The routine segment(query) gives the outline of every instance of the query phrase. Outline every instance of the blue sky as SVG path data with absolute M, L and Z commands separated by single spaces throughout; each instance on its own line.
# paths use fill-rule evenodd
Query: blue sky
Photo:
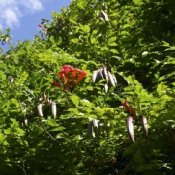
M 38 25 L 41 21 L 42 18 L 49 19 L 51 19 L 51 13 L 54 11 L 60 11 L 61 8 L 69 5 L 71 0 L 0 0 L 0 30 L 4 30 L 9 27 L 11 28 L 11 32 L 13 39 L 14 44 L 18 41 L 22 41 L 28 39 L 32 40 L 35 34 L 38 34 L 39 30 Z

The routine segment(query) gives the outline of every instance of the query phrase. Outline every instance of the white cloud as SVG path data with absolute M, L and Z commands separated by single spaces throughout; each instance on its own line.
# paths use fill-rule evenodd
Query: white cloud
M 8 26 L 18 25 L 19 24 L 19 20 L 20 14 L 17 9 L 14 9 L 8 8 L 4 10 L 2 18 L 6 23 L 7 27 Z
M 8 27 L 12 28 L 19 25 L 20 23 L 20 18 L 28 13 L 35 13 L 35 12 L 43 10 L 43 1 L 46 1 L 44 0 L 0 0 L 0 29 L 6 28 Z
M 22 2 L 25 7 L 30 10 L 35 11 L 39 11 L 43 9 L 43 6 L 41 0 L 28 0 L 23 2 Z

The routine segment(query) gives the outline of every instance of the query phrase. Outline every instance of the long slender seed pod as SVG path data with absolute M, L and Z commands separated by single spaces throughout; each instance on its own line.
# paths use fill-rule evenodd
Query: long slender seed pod
M 95 119 L 92 120 L 93 124 L 93 128 L 94 127 L 98 128 L 98 124 L 99 120 Z
M 148 134 L 148 127 L 147 118 L 144 116 L 142 116 L 141 119 L 142 126 L 145 136 L 149 135 Z
M 98 135 L 99 130 L 98 126 L 99 128 L 99 120 L 95 119 L 92 120 L 93 126 L 93 130 L 95 135 L 92 137 L 96 137 L 94 136 Z
M 103 75 L 101 73 L 101 68 L 97 70 L 97 76 L 96 81 L 100 80 L 100 78 L 101 80 Z
M 105 94 L 106 93 L 108 92 L 108 84 L 105 84 L 104 87 Z
M 51 111 L 54 118 L 56 118 L 57 113 L 57 109 L 56 104 L 54 101 L 52 101 L 51 106 Z
M 107 67 L 103 67 L 103 73 L 104 77 L 108 83 L 108 78 L 109 80 L 108 76 Z
M 133 143 L 135 143 L 134 136 L 134 122 L 133 124 L 134 121 L 132 116 L 129 116 L 127 119 L 127 128 L 129 136 Z
M 37 108 L 39 116 L 43 117 L 43 110 L 42 112 L 43 103 L 42 105 L 41 103 L 37 105 Z
M 10 79 L 10 83 L 13 83 L 14 79 L 12 76 Z
M 93 72 L 92 81 L 94 84 L 96 82 L 97 78 L 98 70 L 97 70 Z
M 48 104 L 51 105 L 52 104 L 52 100 L 50 99 L 48 99 Z
M 43 97 L 45 102 L 47 102 L 48 98 L 48 97 L 45 93 L 45 91 Z
M 93 121 L 90 121 L 88 125 L 88 135 L 91 137 L 95 137 L 95 134 L 93 125 Z
M 107 22 L 108 20 L 109 22 L 109 19 L 107 13 L 106 13 L 102 10 L 101 9 L 100 16 L 103 20 Z
M 109 80 L 112 86 L 115 86 L 115 82 L 113 77 L 111 73 L 108 71 L 108 74 Z
M 99 70 L 99 74 L 98 72 L 100 79 L 104 79 L 103 72 L 103 68 L 100 68 Z
M 99 121 L 99 123 L 98 134 L 100 135 L 104 134 L 105 130 L 104 123 L 101 121 Z
M 114 74 L 112 74 L 115 84 L 116 86 L 117 84 L 117 80 Z
M 110 122 L 107 122 L 106 126 L 106 130 L 105 128 L 107 135 L 109 133 L 111 126 Z
M 28 118 L 24 119 L 24 123 L 26 127 L 28 124 L 28 119 L 26 119 Z

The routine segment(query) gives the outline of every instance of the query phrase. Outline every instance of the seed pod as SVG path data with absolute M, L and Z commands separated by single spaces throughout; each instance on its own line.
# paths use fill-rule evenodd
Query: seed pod
M 51 107 L 51 111 L 54 118 L 56 118 L 57 112 L 56 103 L 53 101 L 52 100 Z
M 108 122 L 105 127 L 107 129 L 105 129 L 107 134 L 109 134 L 111 126 L 110 122 Z
M 88 125 L 88 135 L 92 137 L 95 137 L 94 127 L 93 126 L 93 122 L 91 120 Z
M 13 77 L 10 77 L 10 83 L 13 83 L 14 79 Z
M 144 116 L 142 116 L 141 119 L 142 126 L 145 136 L 149 135 L 148 134 L 148 129 L 147 118 Z
M 47 102 L 50 106 L 52 104 L 52 100 L 50 99 L 49 98 Z
M 43 117 L 43 110 L 42 112 L 43 103 L 42 105 L 41 103 L 37 105 L 37 108 L 39 116 Z
M 103 67 L 103 73 L 104 77 L 108 83 L 108 78 L 109 80 L 108 75 L 107 68 L 105 67 Z
M 104 134 L 105 130 L 105 126 L 103 122 L 101 121 L 99 121 L 98 127 L 99 125 L 98 131 L 98 135 L 100 135 Z
M 117 80 L 114 74 L 112 74 L 114 80 L 115 86 L 117 84 Z
M 103 68 L 100 68 L 98 72 L 98 74 L 100 78 L 100 79 L 104 79 L 103 72 Z
M 134 136 L 134 122 L 133 124 L 134 121 L 132 116 L 129 116 L 127 119 L 127 128 L 129 136 L 133 143 L 135 143 Z
M 45 91 L 43 97 L 45 102 L 47 102 L 48 98 L 48 97 L 45 93 Z
M 109 121 L 107 124 L 107 127 L 111 127 L 111 125 Z
M 98 130 L 99 120 L 95 119 L 92 120 L 93 126 L 94 136 L 93 136 L 94 138 L 97 134 L 98 135 L 99 130 L 98 132 Z
M 98 124 L 99 120 L 95 119 L 92 120 L 93 124 L 93 128 L 94 127 L 98 128 Z
M 24 123 L 26 127 L 28 124 L 28 119 L 26 119 L 28 118 L 24 119 Z
M 94 84 L 96 82 L 97 78 L 98 70 L 97 70 L 93 72 L 92 81 Z
M 146 57 L 149 53 L 148 51 L 143 51 L 142 54 L 142 58 Z
M 106 93 L 108 92 L 108 84 L 105 84 L 104 87 L 105 94 Z
M 101 9 L 100 16 L 103 20 L 107 22 L 108 20 L 109 22 L 109 19 L 107 13 L 106 13 L 102 10 Z
M 112 86 L 115 86 L 115 82 L 113 77 L 111 73 L 108 71 L 108 75 L 110 82 Z

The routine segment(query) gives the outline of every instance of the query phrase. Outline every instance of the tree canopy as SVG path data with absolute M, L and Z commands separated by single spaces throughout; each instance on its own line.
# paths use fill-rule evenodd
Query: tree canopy
M 107 0 L 72 0 L 70 6 L 52 14 L 52 20 L 42 19 L 40 26 L 41 30 L 39 35 L 32 41 L 19 42 L 17 46 L 11 48 L 5 53 L 1 52 L 0 57 L 0 138 L 0 172 L 5 175 L 19 174 L 30 175 L 109 175 L 129 175 L 133 174 L 138 175 L 168 174 L 173 175 L 175 170 L 175 111 L 174 107 L 175 99 L 175 59 L 175 0 L 169 0 Z M 0 33 L 0 41 L 4 43 L 9 41 L 10 37 L 8 29 L 6 34 Z

